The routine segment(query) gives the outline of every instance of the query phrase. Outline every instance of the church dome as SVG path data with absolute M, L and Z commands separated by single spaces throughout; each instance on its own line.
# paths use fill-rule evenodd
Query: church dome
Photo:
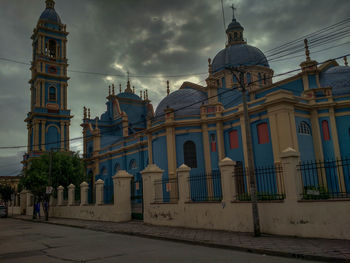
M 220 70 L 225 69 L 225 67 L 238 66 L 252 66 L 257 65 L 266 67 L 270 67 L 269 66 L 268 62 L 265 56 L 261 50 L 255 47 L 251 46 L 247 44 L 234 44 L 236 45 L 231 45 L 220 51 L 215 57 L 213 61 L 212 68 L 213 66 L 213 72 L 216 72 Z
M 54 8 L 55 2 L 52 0 L 46 0 L 46 8 L 42 13 L 39 19 L 40 20 L 47 20 L 51 22 L 55 22 L 56 23 L 61 24 L 61 20 L 59 16 L 55 10 Z
M 193 115 L 200 115 L 200 109 L 202 102 L 206 103 L 207 97 L 205 93 L 194 89 L 188 88 L 183 88 L 185 89 L 180 89 L 170 94 L 161 101 L 157 107 L 155 114 L 156 117 L 162 117 L 166 108 L 170 108 L 174 109 L 176 117 L 180 116 Z
M 322 87 L 326 87 L 330 86 L 333 87 L 332 92 L 334 96 L 346 95 L 350 94 L 350 67 L 348 66 L 336 66 L 328 69 L 320 74 L 320 83 Z
M 137 95 L 133 93 L 129 92 L 124 92 L 117 94 L 118 99 L 119 98 L 123 98 L 137 100 L 141 100 L 141 98 Z
M 226 34 L 227 33 L 232 30 L 238 30 L 236 29 L 244 30 L 244 29 L 239 22 L 235 19 L 233 19 L 231 23 L 228 26 L 226 30 Z

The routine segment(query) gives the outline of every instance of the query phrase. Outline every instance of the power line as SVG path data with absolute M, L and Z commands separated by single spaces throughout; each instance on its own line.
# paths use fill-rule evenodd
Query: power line
M 200 100 L 179 108 L 175 109 L 174 112 L 179 111 L 197 104 L 206 102 L 207 101 L 212 98 L 220 96 L 235 89 L 227 89 L 216 95 Z M 32 145 L 33 146 L 38 146 L 54 144 L 65 142 L 72 141 L 84 138 L 83 136 L 82 136 L 70 139 L 61 140 L 54 142 L 49 143 Z M 302 69 L 298 68 L 293 70 L 292 70 L 282 73 L 267 78 L 265 79 L 270 79 L 278 77 L 299 71 Z M 25 148 L 29 146 L 25 145 L 22 145 L 20 146 L 1 146 L 0 149 L 10 149 Z M 336 60 L 350 55 L 350 53 L 345 55 L 340 56 L 320 62 L 316 63 L 316 65 L 322 64 L 330 60 Z M 145 121 L 137 121 L 139 122 L 130 123 L 128 127 L 133 126 L 137 124 L 145 124 Z M 159 119 L 160 119 L 165 116 L 165 112 L 160 115 L 152 118 L 152 120 Z M 120 141 L 124 140 L 124 137 L 119 138 L 121 139 L 116 140 L 113 144 L 117 143 Z M 259 80 L 257 80 L 252 82 L 248 85 L 259 82 Z M 105 134 L 112 133 L 113 135 L 114 131 L 110 131 Z M 332 74 L 341 74 L 341 72 L 336 72 Z M 87 138 L 92 137 L 94 136 L 92 135 L 88 136 L 87 137 Z M 103 132 L 101 133 L 100 131 L 100 134 L 104 134 Z M 124 128 L 126 127 L 121 127 Z

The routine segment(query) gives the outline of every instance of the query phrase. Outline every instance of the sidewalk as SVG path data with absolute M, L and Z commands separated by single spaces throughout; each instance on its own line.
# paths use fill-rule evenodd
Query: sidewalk
M 105 232 L 133 235 L 137 236 L 175 241 L 207 246 L 238 250 L 270 255 L 299 258 L 316 260 L 334 262 L 350 262 L 350 240 L 337 240 L 309 238 L 301 238 L 278 236 L 264 235 L 258 238 L 254 238 L 250 233 L 242 233 L 222 231 L 211 230 L 193 229 L 177 227 L 156 226 L 145 224 L 140 221 L 134 221 L 123 223 L 92 221 L 72 219 L 54 218 L 49 218 L 48 222 L 41 220 L 35 220 L 32 222 L 38 222 L 76 227 Z M 16 216 L 12 218 L 24 220 L 32 221 L 31 216 Z

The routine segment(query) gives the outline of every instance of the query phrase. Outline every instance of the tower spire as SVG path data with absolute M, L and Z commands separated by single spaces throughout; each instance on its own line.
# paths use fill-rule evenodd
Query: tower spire
M 304 41 L 305 49 L 306 61 L 310 62 L 308 61 L 312 60 L 310 58 L 310 53 L 308 45 L 308 41 L 305 37 Z
M 46 8 L 48 9 L 51 8 L 49 9 L 54 9 L 55 4 L 54 0 L 47 0 L 45 1 L 46 5 Z
M 126 87 L 125 92 L 132 93 L 133 93 L 133 92 L 130 85 L 129 70 L 127 73 L 127 89 Z

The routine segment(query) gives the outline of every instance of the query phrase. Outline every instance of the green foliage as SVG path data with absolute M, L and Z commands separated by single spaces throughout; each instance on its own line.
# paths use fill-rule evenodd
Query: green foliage
M 4 184 L 6 185 L 0 185 L 0 193 L 1 199 L 5 202 L 6 206 L 8 202 L 11 201 L 11 197 L 14 192 L 14 189 L 9 185 Z
M 50 154 L 46 154 L 40 157 L 41 158 L 32 159 L 28 166 L 25 176 L 22 178 L 21 183 L 24 187 L 32 192 L 39 200 L 43 200 L 45 198 L 46 186 L 52 186 L 54 190 L 61 185 L 66 188 L 71 183 L 79 187 L 80 183 L 85 180 L 84 171 L 84 166 L 83 162 L 77 153 L 63 152 L 53 152 Z M 50 158 L 51 160 L 51 177 L 50 174 Z

